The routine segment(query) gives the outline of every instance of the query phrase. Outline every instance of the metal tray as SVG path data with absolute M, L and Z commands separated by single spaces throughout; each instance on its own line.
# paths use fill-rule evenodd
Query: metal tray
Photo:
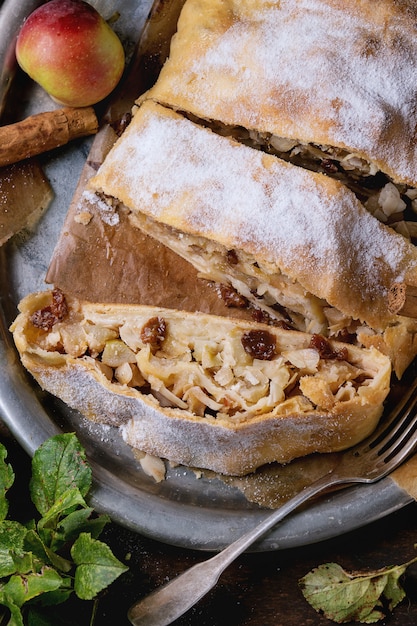
M 93 468 L 94 483 L 90 499 L 96 509 L 109 514 L 113 520 L 135 531 L 169 544 L 200 550 L 215 551 L 221 549 L 252 527 L 268 514 L 268 510 L 248 501 L 240 489 L 226 483 L 217 477 L 197 476 L 193 471 L 181 467 L 168 469 L 167 480 L 158 483 L 144 474 L 131 448 L 124 443 L 116 429 L 91 423 L 56 399 L 41 391 L 21 365 L 8 328 L 16 316 L 18 301 L 28 293 L 47 288 L 44 278 L 69 205 L 91 144 L 90 139 L 66 147 L 43 158 L 42 164 L 56 194 L 51 206 L 33 231 L 20 233 L 0 249 L 0 415 L 25 450 L 31 455 L 46 438 L 61 431 L 76 431 Z M 253 547 L 254 551 L 279 550 L 321 541 L 350 531 L 385 516 L 409 504 L 414 500 L 388 477 L 375 485 L 354 487 L 318 500 L 307 508 L 294 514 L 279 525 Z M 33 86 L 30 94 L 28 113 L 46 109 L 48 104 L 42 91 Z M 150 1 L 122 2 L 126 13 L 126 5 L 145 21 Z

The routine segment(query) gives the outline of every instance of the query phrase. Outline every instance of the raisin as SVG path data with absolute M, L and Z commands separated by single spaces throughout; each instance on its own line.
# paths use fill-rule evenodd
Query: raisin
M 160 348 L 161 345 L 165 339 L 166 335 L 167 329 L 166 323 L 164 319 L 160 317 L 154 317 L 149 319 L 147 323 L 142 327 L 140 336 L 142 341 L 146 344 L 150 344 L 152 348 L 156 349 Z
M 58 289 L 54 289 L 52 292 L 52 300 L 51 304 L 34 312 L 30 318 L 31 323 L 36 327 L 46 331 L 51 330 L 55 323 L 62 321 L 68 315 L 68 308 L 64 294 Z
M 317 334 L 313 334 L 310 343 L 310 347 L 318 351 L 321 359 L 328 360 L 334 359 L 337 360 L 346 360 L 348 355 L 346 346 L 339 350 L 334 350 L 327 339 L 321 335 Z
M 219 290 L 222 299 L 227 307 L 245 308 L 247 305 L 247 299 L 243 296 L 238 293 L 233 287 L 226 285 L 220 283 Z
M 338 168 L 334 161 L 330 159 L 322 159 L 321 164 L 323 171 L 329 174 L 334 174 L 338 172 Z
M 276 343 L 275 338 L 272 334 L 265 330 L 251 330 L 244 333 L 241 339 L 244 350 L 252 357 L 262 360 L 271 360 L 276 353 Z
M 337 340 L 345 343 L 349 343 L 351 344 L 355 342 L 356 336 L 352 333 L 349 332 L 347 328 L 342 328 L 337 335 Z
M 273 317 L 267 312 L 255 306 L 251 311 L 251 315 L 253 320 L 258 323 L 264 323 L 274 327 L 286 330 L 294 330 L 294 328 L 290 321 Z
M 272 324 L 273 321 L 271 316 L 269 313 L 258 307 L 254 307 L 251 311 L 251 315 L 253 320 L 258 323 Z
M 236 251 L 233 249 L 227 251 L 226 256 L 227 260 L 230 265 L 236 265 L 240 262 L 239 261 Z

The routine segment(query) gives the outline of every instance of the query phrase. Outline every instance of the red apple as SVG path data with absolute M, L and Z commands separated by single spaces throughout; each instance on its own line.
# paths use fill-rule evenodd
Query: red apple
M 81 0 L 51 0 L 30 14 L 19 32 L 16 44 L 16 58 L 22 69 L 48 92 L 55 101 L 66 106 L 78 107 L 89 106 L 105 98 L 117 85 L 124 70 L 125 58 L 123 46 L 115 33 L 94 7 Z

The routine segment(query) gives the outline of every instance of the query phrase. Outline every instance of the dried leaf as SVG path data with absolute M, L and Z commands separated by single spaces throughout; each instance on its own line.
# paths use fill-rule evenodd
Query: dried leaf
M 351 574 L 347 572 L 339 565 L 335 563 L 329 563 L 321 565 L 310 572 L 298 582 L 305 598 L 316 611 L 320 611 L 329 619 L 337 623 L 344 623 L 354 621 L 366 624 L 376 623 L 385 617 L 387 610 L 391 610 L 406 596 L 399 580 L 410 564 L 417 560 L 417 558 L 403 565 L 390 567 L 364 574 Z

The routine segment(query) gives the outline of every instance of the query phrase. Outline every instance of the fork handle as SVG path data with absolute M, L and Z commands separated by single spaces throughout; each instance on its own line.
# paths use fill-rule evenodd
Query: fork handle
M 265 518 L 262 522 L 235 541 L 213 557 L 195 565 L 189 569 L 132 606 L 128 613 L 128 618 L 133 626 L 167 626 L 180 617 L 195 604 L 214 587 L 223 571 L 242 553 L 276 524 L 302 504 L 329 487 L 343 482 L 331 473 L 322 477 L 297 494 L 286 503 Z

